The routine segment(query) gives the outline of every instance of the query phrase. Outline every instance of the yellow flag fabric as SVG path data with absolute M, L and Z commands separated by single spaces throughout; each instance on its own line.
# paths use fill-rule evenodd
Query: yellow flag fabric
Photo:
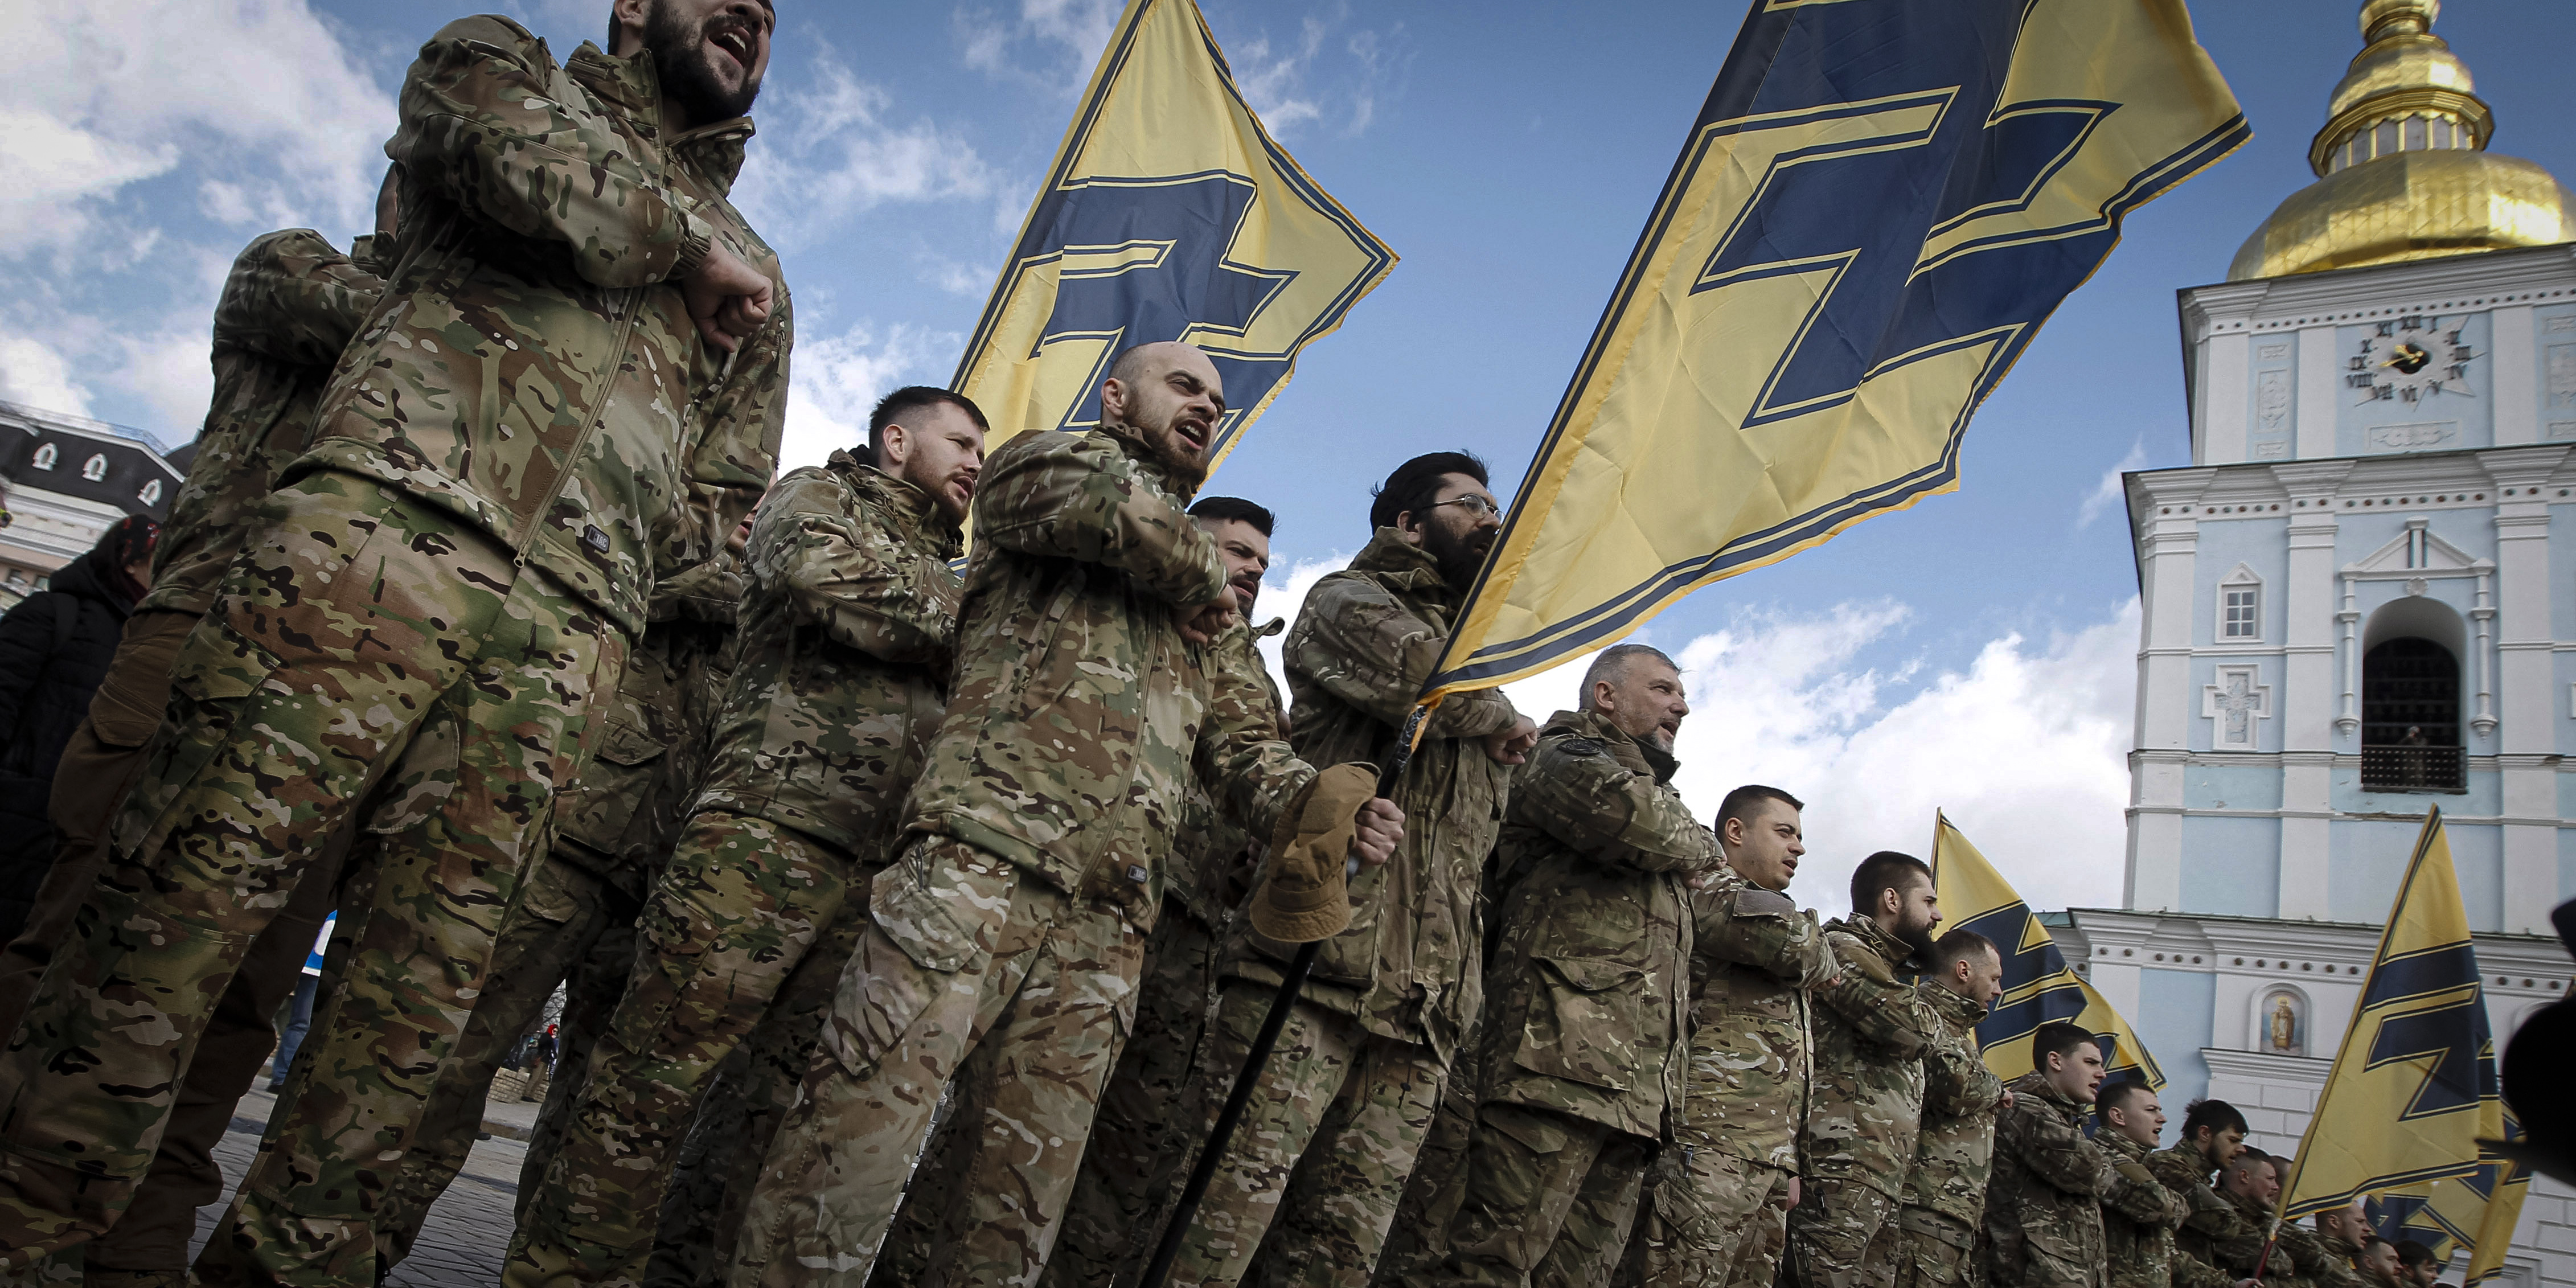
M 2522 1134 L 2502 1098 L 2478 964 L 2438 807 L 2429 810 L 2375 959 L 2280 1198 L 2283 1219 L 2299 1219 L 2366 1194 L 2377 1198 L 2382 1234 L 2423 1240 L 2444 1258 L 2456 1247 L 2473 1250 L 2467 1285 L 2498 1272 L 2529 1178 L 2480 1142 L 2512 1139 Z
M 2007 1082 L 2032 1070 L 2032 1036 L 2045 1022 L 2070 1021 L 2109 1040 L 2112 1049 L 2105 1053 L 2110 1078 L 2141 1080 L 2160 1090 L 2167 1081 L 2149 1051 L 2130 1026 L 2086 980 L 2071 969 L 2046 928 L 1984 856 L 1943 816 L 1937 813 L 1933 859 L 1936 895 L 1948 929 L 1972 929 L 1996 944 L 2003 963 L 2003 993 L 1992 1013 L 1978 1025 L 1978 1036 L 1987 1066 Z
M 1131 0 L 1118 23 L 952 380 L 989 418 L 988 451 L 1021 432 L 1097 425 L 1099 384 L 1117 351 L 1138 343 L 1183 339 L 1207 351 L 1222 377 L 1227 408 L 1211 450 L 1212 469 L 1284 386 L 1304 345 L 1338 327 L 1350 307 L 1391 272 L 1397 257 L 1329 195 L 1271 138 L 1243 98 L 1219 48 L 1192 0 Z
M 2111 252 L 2124 214 L 2233 150 L 2251 131 L 2176 0 L 1762 0 L 1753 6 L 1548 427 L 1479 587 L 1432 680 L 1432 693 L 1498 685 L 1613 642 L 1692 589 L 1787 557 L 1869 517 L 1956 487 L 1959 444 L 1970 415 L 2054 310 Z

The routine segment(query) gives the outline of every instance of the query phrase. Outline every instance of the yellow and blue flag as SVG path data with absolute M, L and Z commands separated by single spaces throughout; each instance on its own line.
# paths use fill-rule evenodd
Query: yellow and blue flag
M 2366 1195 L 2376 1196 L 2385 1237 L 2422 1239 L 2446 1260 L 2456 1248 L 2472 1251 L 2465 1283 L 2472 1286 L 2498 1273 L 2530 1179 L 2527 1171 L 2502 1157 L 2493 1144 L 2519 1138 L 2520 1127 L 2503 1101 L 2479 967 L 2438 808 L 2429 810 L 2367 979 L 2281 1195 L 2281 1216 L 2295 1220 Z
M 1099 385 L 1117 351 L 1138 343 L 1183 339 L 1207 351 L 1223 380 L 1227 408 L 1210 451 L 1213 468 L 1286 383 L 1303 346 L 1337 328 L 1353 304 L 1387 276 L 1397 257 L 1306 174 L 1256 119 L 1193 0 L 1129 0 L 972 337 L 951 386 L 976 401 L 991 422 L 988 451 L 1019 432 L 1097 425 Z
M 1996 944 L 2003 967 L 2003 992 L 1993 1012 L 1978 1025 L 1977 1034 L 1985 1063 L 2007 1082 L 2033 1070 L 2032 1037 L 2042 1024 L 2068 1020 L 2102 1037 L 2110 1078 L 2141 1080 L 2160 1090 L 2167 1080 L 2142 1040 L 2091 984 L 2070 967 L 2049 932 L 1987 859 L 1942 815 L 1936 813 L 1936 837 L 1932 860 L 1937 898 L 1948 928 L 1973 930 Z
M 1498 685 L 1613 642 L 1692 589 L 1787 557 L 1869 517 L 1956 487 L 1958 450 L 1969 417 L 2056 308 L 2111 252 L 2125 214 L 2236 148 L 2251 131 L 2176 0 L 1757 0 L 1699 115 L 1546 433 L 1474 598 L 1433 677 L 1432 693 Z

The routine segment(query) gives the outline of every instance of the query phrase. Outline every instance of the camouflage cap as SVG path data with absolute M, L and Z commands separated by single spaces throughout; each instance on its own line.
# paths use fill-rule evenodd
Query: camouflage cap
M 1330 939 L 1348 927 L 1352 916 L 1347 895 L 1347 859 L 1356 831 L 1356 814 L 1377 792 L 1375 767 L 1354 761 L 1322 770 L 1298 803 L 1282 815 L 1273 842 L 1269 875 L 1248 909 L 1252 926 L 1263 936 L 1290 944 Z

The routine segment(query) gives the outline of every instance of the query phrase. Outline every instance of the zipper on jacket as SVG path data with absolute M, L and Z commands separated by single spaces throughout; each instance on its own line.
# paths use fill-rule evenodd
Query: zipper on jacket
M 599 405 L 566 455 L 564 474 L 571 475 L 578 469 L 582 454 L 604 420 L 615 388 L 615 376 L 622 368 L 641 307 L 642 293 L 651 287 L 626 290 L 627 301 L 612 350 L 612 361 L 603 369 L 610 374 L 609 388 L 612 392 L 602 397 Z M 513 573 L 524 568 L 531 548 L 546 522 L 547 515 L 541 511 L 514 545 Z M 547 510 L 563 493 L 560 476 L 558 484 L 542 503 Z

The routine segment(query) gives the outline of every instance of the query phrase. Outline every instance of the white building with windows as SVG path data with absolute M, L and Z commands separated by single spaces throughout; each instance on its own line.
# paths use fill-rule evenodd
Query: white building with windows
M 2144 609 L 2124 909 L 2073 909 L 2055 933 L 2136 1027 L 2170 1078 L 2167 1111 L 2212 1094 L 2245 1109 L 2264 1148 L 2294 1151 L 2338 1044 L 2428 804 L 2442 808 L 2499 1044 L 2527 1013 L 2565 995 L 2576 968 L 2550 931 L 2550 908 L 2576 895 L 2576 395 L 2576 197 L 2538 166 L 2484 151 L 2494 123 L 2463 65 L 2432 32 L 2434 0 L 2370 0 L 2361 9 L 2365 47 L 2334 92 L 2310 156 L 2318 181 L 2290 196 L 2242 248 L 2225 282 L 2179 292 L 2192 465 L 2129 475 L 2127 498 Z M 2576 1193 L 2536 1182 L 2508 1266 L 2516 1283 L 2576 1283 Z
M 194 443 L 165 454 L 158 441 L 141 431 L 80 417 L 0 402 L 0 517 L 0 612 L 45 586 L 50 574 L 88 551 L 110 525 L 129 513 L 165 519 L 194 452 Z

